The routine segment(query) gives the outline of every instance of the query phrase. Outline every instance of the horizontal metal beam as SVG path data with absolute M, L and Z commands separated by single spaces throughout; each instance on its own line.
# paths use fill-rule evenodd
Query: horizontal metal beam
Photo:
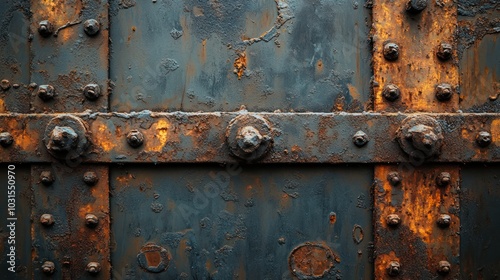
M 186 113 L 182 112 L 160 113 L 143 111 L 128 113 L 80 113 L 71 115 L 82 119 L 87 126 L 89 146 L 82 152 L 79 162 L 153 163 L 172 162 L 186 163 L 211 162 L 236 162 L 240 160 L 231 155 L 230 148 L 226 140 L 226 132 L 231 120 L 241 115 L 259 116 L 269 123 L 272 145 L 268 152 L 253 162 L 268 163 L 388 163 L 419 161 L 419 157 L 410 159 L 400 146 L 397 140 L 398 130 L 407 117 L 426 115 L 435 118 L 442 128 L 443 144 L 436 156 L 426 160 L 436 162 L 500 162 L 500 114 L 402 114 L 356 113 L 352 114 L 340 113 L 250 113 L 243 111 L 228 113 Z M 58 160 L 47 150 L 43 137 L 48 138 L 45 131 L 49 123 L 54 118 L 64 116 L 60 114 L 0 114 L 0 131 L 12 134 L 13 144 L 0 147 L 0 162 L 49 162 Z M 127 142 L 127 136 L 132 130 L 137 130 L 145 137 L 142 145 L 134 148 Z M 481 148 L 476 141 L 476 137 L 482 130 L 490 133 L 492 140 L 490 145 Z M 353 143 L 353 136 L 361 129 L 368 137 L 369 141 L 363 146 L 359 147 Z

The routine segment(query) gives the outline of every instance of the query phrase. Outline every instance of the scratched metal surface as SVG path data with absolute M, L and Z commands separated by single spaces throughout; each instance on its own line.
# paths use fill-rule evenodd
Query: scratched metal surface
M 319 243 L 330 247 L 336 257 L 334 268 L 321 279 L 368 279 L 372 277 L 373 266 L 371 262 L 372 220 L 370 191 L 373 175 L 372 168 L 368 166 L 273 165 L 259 166 L 179 165 L 139 166 L 116 166 L 110 171 L 111 197 L 113 279 L 291 279 L 288 263 L 288 256 L 295 247 L 306 242 Z M 146 272 L 138 266 L 137 256 L 142 246 L 150 241 L 170 251 L 171 257 L 168 269 L 160 274 Z M 361 226 L 364 237 L 358 245 L 353 239 L 353 230 L 356 224 Z M 360 239 L 360 231 L 356 229 L 356 238 Z M 310 261 L 314 261 L 314 256 L 309 256 Z M 331 212 L 335 213 L 337 217 L 331 217 Z
M 244 0 L 222 1 L 169 0 L 147 1 L 115 1 L 110 1 L 111 39 L 110 78 L 114 84 L 114 91 L 110 98 L 111 111 L 135 111 L 145 109 L 161 111 L 233 111 L 245 104 L 250 111 L 316 111 L 320 112 L 339 111 L 362 111 L 369 108 L 370 56 L 370 47 L 368 37 L 370 26 L 370 10 L 364 7 L 364 1 Z M 236 61 L 243 53 L 245 57 Z

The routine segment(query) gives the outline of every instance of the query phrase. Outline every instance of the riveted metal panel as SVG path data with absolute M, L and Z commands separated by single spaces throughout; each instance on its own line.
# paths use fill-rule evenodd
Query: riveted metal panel
M 153 168 L 137 166 L 116 167 L 111 170 L 112 259 L 114 279 L 168 279 L 172 278 L 189 279 L 310 279 L 301 274 L 303 267 L 316 268 L 322 272 L 319 261 L 332 262 L 334 268 L 326 269 L 324 279 L 369 279 L 372 273 L 371 256 L 371 243 L 372 239 L 370 191 L 373 174 L 369 166 L 269 165 L 262 166 L 236 165 L 160 165 Z M 139 251 L 148 242 L 165 248 L 170 256 L 167 271 L 152 273 L 138 265 L 145 259 L 154 264 L 158 263 L 153 254 L 145 257 Z M 332 250 L 333 256 L 327 260 L 318 255 L 308 255 L 294 254 L 294 260 L 305 265 L 298 265 L 295 277 L 289 269 L 289 257 L 293 250 L 300 245 L 315 246 Z
M 146 109 L 160 111 L 234 111 L 245 105 L 251 111 L 313 111 L 317 112 L 344 111 L 358 112 L 370 108 L 369 85 L 371 75 L 369 43 L 367 39 L 370 26 L 370 10 L 363 7 L 364 2 L 346 1 L 261 0 L 257 1 L 238 0 L 232 1 L 159 1 L 111 1 L 111 30 L 112 48 L 110 64 L 110 74 L 115 86 L 111 101 L 111 110 L 120 112 Z

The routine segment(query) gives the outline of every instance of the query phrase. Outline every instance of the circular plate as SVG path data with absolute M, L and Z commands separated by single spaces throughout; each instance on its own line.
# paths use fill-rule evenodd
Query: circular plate
M 419 115 L 417 116 L 411 116 L 404 119 L 401 126 L 397 132 L 398 141 L 402 149 L 413 158 L 428 158 L 439 155 L 443 144 L 443 132 L 439 123 L 432 117 L 424 115 Z M 425 137 L 425 135 L 432 134 L 432 139 L 433 145 L 426 147 L 423 142 Z M 414 134 L 414 138 L 410 136 Z
M 335 257 L 331 249 L 325 245 L 307 242 L 297 247 L 290 253 L 289 260 L 289 266 L 292 273 L 300 279 L 319 279 L 325 276 L 334 266 Z
M 138 262 L 140 266 L 144 269 L 149 272 L 155 273 L 159 273 L 164 271 L 168 268 L 171 257 L 167 249 L 153 243 L 146 243 L 141 249 L 137 257 Z

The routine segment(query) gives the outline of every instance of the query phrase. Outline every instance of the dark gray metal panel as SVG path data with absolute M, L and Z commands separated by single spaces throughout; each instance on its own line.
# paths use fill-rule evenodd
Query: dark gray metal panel
M 234 111 L 244 104 L 251 111 L 313 111 L 317 112 L 344 111 L 362 111 L 370 107 L 370 47 L 367 39 L 370 27 L 370 10 L 362 6 L 364 2 L 342 1 L 267 0 L 253 1 L 242 0 L 222 1 L 172 1 L 168 0 L 148 1 L 123 1 L 113 0 L 111 4 L 111 28 L 112 48 L 110 64 L 110 78 L 115 84 L 114 93 L 111 97 L 111 111 L 125 111 L 146 109 L 160 111 Z M 241 77 L 234 73 L 240 71 Z
M 461 170 L 462 180 L 461 208 L 460 212 L 461 228 L 460 234 L 461 238 L 461 248 L 460 259 L 462 275 L 463 279 L 497 279 L 500 275 L 500 260 L 498 252 L 500 251 L 500 209 L 498 206 L 500 199 L 500 165 L 496 164 L 482 164 L 480 165 L 465 165 Z
M 112 258 L 114 279 L 291 279 L 288 264 L 289 253 L 297 246 L 305 242 L 318 243 L 331 248 L 335 255 L 334 268 L 323 278 L 362 279 L 371 279 L 373 268 L 371 262 L 372 220 L 370 191 L 373 175 L 372 168 L 368 166 L 288 165 L 241 166 L 193 165 L 163 165 L 154 167 L 136 166 L 115 167 L 111 171 Z M 159 274 L 147 272 L 139 267 L 137 257 L 142 246 L 148 242 L 152 242 L 167 249 L 171 256 L 168 270 Z M 353 239 L 353 229 L 360 244 Z M 314 256 L 307 256 L 306 260 L 314 261 Z
M 30 4 L 28 0 L 4 0 L 0 2 L 0 80 L 8 80 L 8 88 L 0 88 L 0 113 L 5 112 L 29 113 L 30 93 L 28 87 L 30 80 L 30 43 L 29 45 Z M 2 86 L 7 85 L 2 81 Z
M 5 279 L 32 279 L 33 269 L 31 258 L 31 203 L 32 191 L 30 187 L 31 177 L 29 165 L 21 164 L 15 164 L 14 174 L 16 197 L 15 218 L 18 218 L 15 222 L 16 226 L 15 231 L 15 244 L 9 243 L 10 229 L 6 227 L 11 221 L 6 220 L 13 217 L 8 214 L 8 171 L 8 164 L 0 164 L 0 182 L 2 186 L 0 194 L 1 207 L 0 216 L 1 223 L 0 228 L 0 266 L 1 274 L 0 278 Z M 10 258 L 7 254 L 11 254 L 10 247 L 15 245 L 16 274 L 8 270 Z

